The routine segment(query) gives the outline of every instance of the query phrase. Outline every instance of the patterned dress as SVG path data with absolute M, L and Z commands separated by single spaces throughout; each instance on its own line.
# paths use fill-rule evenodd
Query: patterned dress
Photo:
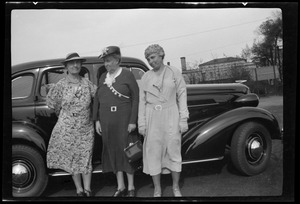
M 187 107 L 187 101 L 186 84 L 179 70 L 169 66 L 165 66 L 165 68 L 159 77 L 153 70 L 146 72 L 142 79 L 140 89 L 140 97 L 138 119 L 139 128 L 142 128 L 146 130 L 146 135 L 144 139 L 143 150 L 143 172 L 152 176 L 162 173 L 170 173 L 170 171 L 181 172 L 181 134 L 179 128 L 179 121 L 189 118 L 189 113 Z
M 58 120 L 52 132 L 47 151 L 47 164 L 48 168 L 61 169 L 71 174 L 86 173 L 92 173 L 92 158 L 94 139 L 94 127 L 93 122 L 91 119 L 91 102 L 97 88 L 92 82 L 85 78 L 81 78 L 81 82 L 75 92 L 74 87 L 66 78 L 63 78 L 54 85 L 49 91 L 47 95 L 47 105 L 58 113 L 59 113 Z
M 131 165 L 130 165 L 124 152 L 124 148 L 128 146 L 128 124 L 136 124 L 138 111 L 139 91 L 138 85 L 132 73 L 128 70 L 122 69 L 120 75 L 115 78 L 115 82 L 112 84 L 112 88 L 104 84 L 107 72 L 101 75 L 98 88 L 94 99 L 93 114 L 93 120 L 100 120 L 102 132 L 103 147 L 102 152 L 102 168 L 103 172 L 111 172 L 115 173 L 119 171 L 127 172 L 132 174 L 134 170 Z

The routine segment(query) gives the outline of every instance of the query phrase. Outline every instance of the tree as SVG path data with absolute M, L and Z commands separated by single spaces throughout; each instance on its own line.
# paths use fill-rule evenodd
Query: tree
M 278 65 L 280 75 L 279 77 L 282 82 L 282 60 L 280 60 L 278 53 L 278 42 L 282 40 L 283 33 L 282 32 L 282 23 L 281 14 L 280 16 L 278 12 L 276 15 L 275 13 L 275 19 L 271 19 L 264 22 L 260 25 L 258 32 L 263 38 L 261 42 L 259 41 L 254 41 L 251 51 L 254 56 L 252 59 L 258 63 L 259 65 L 264 66 L 268 64 L 272 65 L 275 73 L 275 65 Z
M 230 69 L 229 74 L 230 78 L 233 80 L 234 83 L 236 80 L 245 80 L 250 81 L 251 79 L 251 75 L 249 70 L 248 70 L 243 66 L 232 65 Z
M 245 60 L 250 61 L 252 57 L 252 52 L 247 43 L 246 46 L 243 50 L 242 50 L 240 58 L 247 59 Z

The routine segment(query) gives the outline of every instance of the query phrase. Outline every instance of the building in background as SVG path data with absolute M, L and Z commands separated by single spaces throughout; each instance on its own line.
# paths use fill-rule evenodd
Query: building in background
M 262 81 L 267 80 L 271 86 L 274 82 L 274 75 L 273 66 L 258 67 L 255 63 L 251 62 L 247 62 L 247 60 L 242 58 L 234 57 L 226 57 L 224 58 L 220 58 L 209 61 L 198 65 L 198 69 L 188 70 L 187 71 L 186 66 L 182 66 L 182 72 L 185 76 L 186 83 L 226 83 L 235 82 L 234 72 L 239 72 L 242 70 L 248 72 L 250 76 L 250 80 L 257 81 Z M 276 79 L 280 78 L 279 77 L 278 67 L 275 67 L 276 73 Z M 185 59 L 184 62 L 182 57 L 182 65 L 185 65 Z M 241 77 L 240 80 L 244 80 Z

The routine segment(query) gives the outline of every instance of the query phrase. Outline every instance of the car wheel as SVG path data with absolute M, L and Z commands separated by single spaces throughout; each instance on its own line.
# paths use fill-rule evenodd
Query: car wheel
M 267 168 L 271 155 L 272 147 L 272 143 L 269 131 L 262 125 L 258 123 L 254 122 L 247 122 L 238 127 L 234 133 L 231 143 L 231 148 L 230 152 L 232 161 L 237 170 L 239 170 L 241 173 L 249 176 L 258 174 L 262 172 Z
M 46 172 L 46 168 L 44 160 L 40 153 L 35 149 L 29 146 L 23 145 L 14 145 L 12 148 L 12 174 L 13 196 L 16 197 L 31 197 L 40 196 L 46 188 L 48 181 L 48 176 Z

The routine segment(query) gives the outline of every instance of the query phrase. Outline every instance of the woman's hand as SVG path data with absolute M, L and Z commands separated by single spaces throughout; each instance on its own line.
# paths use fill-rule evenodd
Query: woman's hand
M 129 133 L 135 130 L 136 128 L 136 124 L 129 124 L 128 127 L 128 131 Z
M 137 130 L 139 130 L 139 134 L 144 136 L 143 137 L 147 136 L 146 135 L 146 131 L 145 127 L 142 127 Z
M 96 121 L 96 128 L 95 128 L 97 133 L 100 135 L 102 135 L 102 131 L 100 121 Z
M 184 119 L 179 122 L 180 133 L 183 133 L 187 131 L 188 129 L 188 124 L 186 119 Z

